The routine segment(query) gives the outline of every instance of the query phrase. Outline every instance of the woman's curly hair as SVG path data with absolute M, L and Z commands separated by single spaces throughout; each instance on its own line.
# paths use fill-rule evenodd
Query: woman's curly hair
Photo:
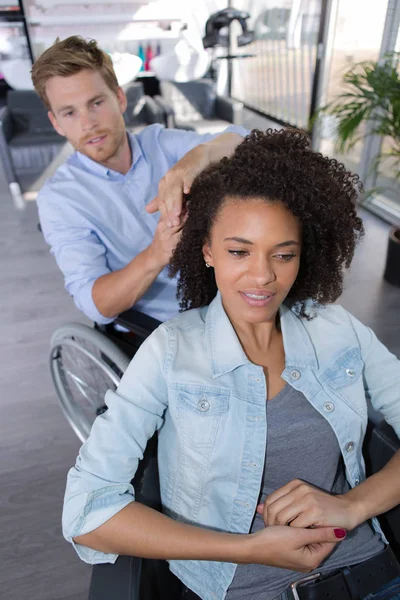
M 209 238 L 213 224 L 227 197 L 244 201 L 256 198 L 281 202 L 302 223 L 302 251 L 298 276 L 288 295 L 290 303 L 299 305 L 299 315 L 307 317 L 306 301 L 310 299 L 319 304 L 333 303 L 342 293 L 344 268 L 349 268 L 357 242 L 364 232 L 361 219 L 357 216 L 355 205 L 362 188 L 359 177 L 347 171 L 344 165 L 311 150 L 309 137 L 304 133 L 293 129 L 275 131 L 270 129 L 265 132 L 253 130 L 236 149 L 233 156 L 211 165 L 197 176 L 186 199 L 188 214 L 181 238 L 173 254 L 170 269 L 171 276 L 179 274 L 178 293 L 182 310 L 204 306 L 210 303 L 217 293 L 217 288 L 213 269 L 206 268 L 202 252 L 203 245 Z

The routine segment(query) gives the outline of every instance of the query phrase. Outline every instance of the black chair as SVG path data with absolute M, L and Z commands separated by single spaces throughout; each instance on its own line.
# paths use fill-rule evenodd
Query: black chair
M 243 103 L 233 99 L 217 95 L 215 84 L 212 80 L 204 79 L 182 83 L 160 81 L 161 96 L 155 96 L 156 100 L 163 109 L 166 116 L 166 123 L 169 127 L 195 131 L 200 134 L 207 133 L 219 133 L 231 124 L 243 125 Z
M 377 472 L 383 468 L 394 454 L 400 449 L 400 442 L 392 427 L 387 424 L 384 420 L 376 420 L 374 415 L 374 420 L 370 419 L 364 444 L 363 452 L 366 464 L 367 476 Z M 400 504 L 379 517 L 380 524 L 389 542 L 395 553 L 400 563 Z
M 166 119 L 163 108 L 152 98 L 144 93 L 143 83 L 135 81 L 123 87 L 126 94 L 128 103 L 127 108 L 124 114 L 124 118 L 127 129 L 132 133 L 137 133 L 148 125 L 156 123 L 164 124 Z
M 13 200 L 18 207 L 23 202 L 22 193 L 27 190 L 32 188 L 43 172 L 54 160 L 64 148 L 67 156 L 72 149 L 66 142 L 65 138 L 56 133 L 48 118 L 46 109 L 34 90 L 10 90 L 7 95 L 6 105 L 0 109 L 0 157 Z

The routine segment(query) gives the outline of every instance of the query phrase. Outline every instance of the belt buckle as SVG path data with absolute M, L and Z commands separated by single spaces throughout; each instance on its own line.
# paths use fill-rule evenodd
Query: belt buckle
M 321 573 L 316 573 L 311 575 L 310 575 L 300 579 L 290 584 L 290 588 L 292 592 L 294 600 L 301 600 L 297 590 L 297 588 L 301 585 L 308 583 L 317 579 L 321 577 Z

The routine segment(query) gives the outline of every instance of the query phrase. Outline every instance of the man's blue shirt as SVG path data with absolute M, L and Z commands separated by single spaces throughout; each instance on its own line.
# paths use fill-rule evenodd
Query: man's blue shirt
M 125 175 L 111 170 L 78 152 L 74 153 L 46 183 L 40 192 L 37 200 L 41 225 L 44 236 L 64 276 L 66 289 L 74 299 L 76 306 L 92 320 L 104 324 L 114 320 L 105 317 L 99 312 L 92 298 L 92 287 L 98 277 L 125 267 L 133 258 L 152 243 L 160 213 L 149 215 L 144 208 L 157 194 L 158 184 L 167 171 L 189 151 L 197 145 L 213 139 L 215 135 L 200 135 L 195 132 L 164 129 L 159 123 L 146 128 L 137 135 L 128 134 L 133 158 L 132 166 Z M 135 304 L 135 308 L 163 322 L 177 314 L 176 280 L 168 278 L 168 268 L 165 268 L 141 299 Z M 247 135 L 247 131 L 241 127 L 231 126 L 226 131 Z

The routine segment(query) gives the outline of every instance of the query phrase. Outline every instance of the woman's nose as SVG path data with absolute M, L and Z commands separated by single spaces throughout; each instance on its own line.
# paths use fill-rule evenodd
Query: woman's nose
M 265 285 L 276 280 L 276 275 L 274 271 L 273 267 L 269 260 L 265 258 L 259 258 L 253 262 L 249 265 L 248 273 L 247 274 L 248 278 L 258 285 Z

